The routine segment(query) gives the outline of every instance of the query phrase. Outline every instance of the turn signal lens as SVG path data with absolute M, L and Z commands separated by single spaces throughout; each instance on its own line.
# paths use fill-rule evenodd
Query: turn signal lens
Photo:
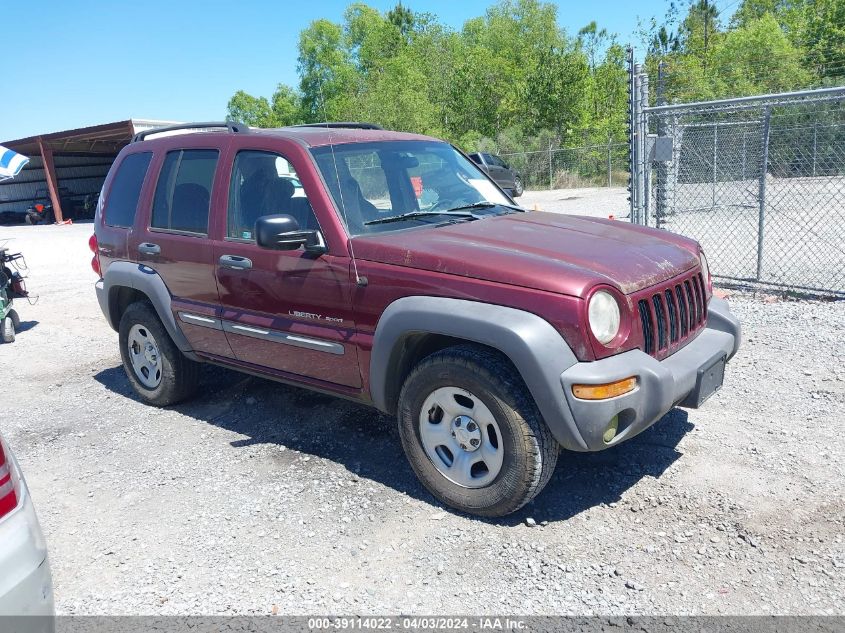
M 611 383 L 596 385 L 589 385 L 577 384 L 572 386 L 572 391 L 574 396 L 580 399 L 589 400 L 603 400 L 623 395 L 632 391 L 637 387 L 637 377 L 631 377 Z

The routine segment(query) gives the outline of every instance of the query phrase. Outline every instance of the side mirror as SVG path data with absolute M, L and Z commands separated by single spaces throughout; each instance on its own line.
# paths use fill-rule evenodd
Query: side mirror
M 306 251 L 319 254 L 328 252 L 321 234 L 318 230 L 301 230 L 296 219 L 289 215 L 280 214 L 259 217 L 255 226 L 256 243 L 259 247 L 275 250 L 296 250 L 304 246 Z

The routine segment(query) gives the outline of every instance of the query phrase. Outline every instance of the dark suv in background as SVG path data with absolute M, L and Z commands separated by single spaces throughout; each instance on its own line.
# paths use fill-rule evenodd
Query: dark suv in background
M 359 401 L 397 417 L 402 447 L 419 480 L 441 501 L 460 510 L 493 517 L 510 513 L 529 502 L 550 480 L 560 448 L 593 452 L 617 445 L 648 428 L 674 406 L 697 407 L 721 386 L 726 363 L 739 348 L 739 325 L 724 300 L 714 297 L 707 263 L 698 242 L 664 231 L 607 220 L 521 210 L 480 168 L 447 143 L 433 138 L 352 124 L 253 130 L 229 122 L 219 131 L 154 136 L 143 132 L 119 154 L 104 184 L 91 241 L 97 298 L 108 323 L 119 332 L 120 351 L 128 379 L 142 400 L 159 407 L 174 404 L 196 393 L 201 361 Z
M 521 175 L 510 167 L 501 157 L 487 153 L 473 153 L 468 156 L 502 188 L 506 190 L 514 197 L 518 197 L 522 195 L 524 191 L 524 186 Z

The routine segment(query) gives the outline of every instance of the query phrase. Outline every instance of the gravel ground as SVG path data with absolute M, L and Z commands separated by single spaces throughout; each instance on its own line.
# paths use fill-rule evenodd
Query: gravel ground
M 620 447 L 597 454 L 563 454 L 550 485 L 530 506 L 505 520 L 483 521 L 446 511 L 418 484 L 403 457 L 394 421 L 358 405 L 216 368 L 205 368 L 202 393 L 193 401 L 164 411 L 141 405 L 132 394 L 120 364 L 116 334 L 107 327 L 96 303 L 86 241 L 92 226 L 0 228 L 29 259 L 29 288 L 42 296 L 34 307 L 18 302 L 25 329 L 14 344 L 0 346 L 4 415 L 0 425 L 23 467 L 50 546 L 58 611 L 63 614 L 469 613 L 562 614 L 841 614 L 845 585 L 845 415 L 845 303 L 783 302 L 737 294 L 729 298 L 745 329 L 745 345 L 728 369 L 725 387 L 699 411 L 674 410 L 650 430 Z
M 516 201 L 523 207 L 529 209 L 536 209 L 551 212 L 567 213 L 605 218 L 612 214 L 616 219 L 625 220 L 629 218 L 630 211 L 627 188 L 622 187 L 595 187 L 591 188 L 526 191 Z

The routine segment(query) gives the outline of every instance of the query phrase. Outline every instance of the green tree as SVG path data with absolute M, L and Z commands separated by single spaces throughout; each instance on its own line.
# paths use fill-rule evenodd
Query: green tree
M 803 36 L 806 47 L 806 58 L 808 63 L 823 80 L 831 81 L 838 77 L 840 84 L 845 74 L 845 0 L 808 0 L 804 6 Z
M 302 104 L 300 95 L 291 87 L 284 84 L 279 84 L 272 97 L 271 106 L 274 126 L 278 127 L 303 123 L 304 119 L 302 111 Z
M 499 0 L 482 15 L 467 21 L 459 31 L 447 27 L 433 15 L 413 11 L 400 2 L 386 13 L 359 2 L 350 4 L 337 23 L 324 18 L 313 22 L 299 34 L 298 90 L 280 84 L 269 99 L 237 91 L 228 104 L 229 115 L 252 125 L 273 126 L 327 120 L 367 120 L 390 127 L 441 136 L 472 150 L 482 147 L 512 150 L 587 143 L 599 144 L 626 136 L 626 86 L 625 51 L 610 33 L 593 21 L 571 38 L 557 23 L 557 6 L 540 0 Z M 688 101 L 784 90 L 838 81 L 845 70 L 845 0 L 741 0 L 732 17 L 716 7 L 715 0 L 671 0 L 665 16 L 639 29 L 647 51 L 646 66 L 655 87 L 659 62 L 666 64 L 665 96 L 671 101 Z
M 298 68 L 303 116 L 308 121 L 312 122 L 324 120 L 345 120 L 354 112 L 354 103 L 359 91 L 359 78 L 351 59 L 341 26 L 325 19 L 313 21 L 300 35 L 299 44 Z
M 273 127 L 271 107 L 267 99 L 263 97 L 255 97 L 243 91 L 237 91 L 228 102 L 227 107 L 228 118 L 231 120 L 239 121 L 249 126 L 256 127 Z
M 409 43 L 416 24 L 415 16 L 413 11 L 403 6 L 400 0 L 396 6 L 387 13 L 387 20 L 395 26 L 407 43 Z
M 764 13 L 761 17 L 747 21 L 745 25 L 727 32 L 714 57 L 718 93 L 724 95 L 745 95 L 789 91 L 800 87 L 810 82 L 811 74 L 802 65 L 802 52 L 794 46 L 772 13 Z

